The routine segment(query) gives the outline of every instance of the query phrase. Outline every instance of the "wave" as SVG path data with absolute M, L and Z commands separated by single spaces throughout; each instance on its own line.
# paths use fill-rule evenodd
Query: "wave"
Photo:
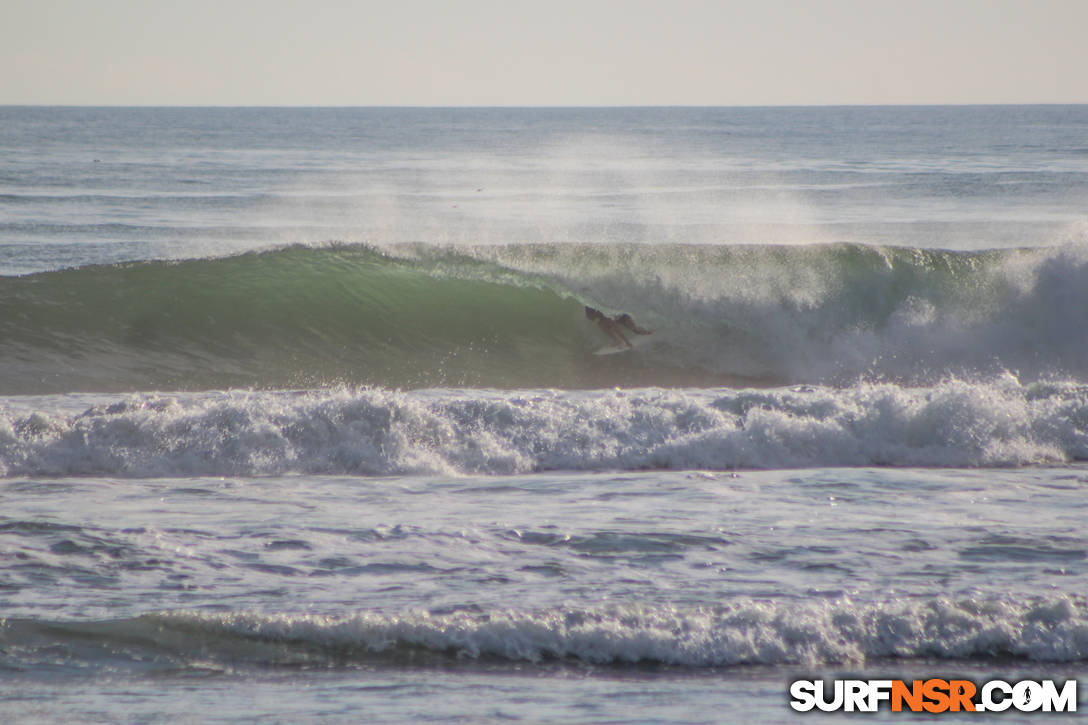
M 234 387 L 291 388 L 347 384 L 397 388 L 484 387 L 488 388 L 848 384 L 863 379 L 927 385 L 950 376 L 968 377 L 1012 371 L 1025 381 L 1056 377 L 1088 380 L 1088 247 L 966 252 L 840 244 L 795 247 L 575 244 L 439 247 L 418 244 L 382 249 L 364 245 L 297 246 L 222 258 L 102 265 L 0 279 L 0 394 L 35 394 L 72 391 L 203 390 Z M 607 339 L 581 312 L 586 304 L 614 313 L 626 312 L 654 332 L 647 345 L 622 356 L 594 356 Z
M 1088 660 L 1088 605 L 1083 597 L 1055 595 L 1027 600 L 943 599 L 895 599 L 884 602 L 831 601 L 795 603 L 746 601 L 716 606 L 617 605 L 594 608 L 562 607 L 537 611 L 518 610 L 384 613 L 367 611 L 341 616 L 239 613 L 170 612 L 102 622 L 51 622 L 11 619 L 0 622 L 0 666 L 20 670 L 42 665 L 78 667 L 110 660 L 115 667 L 200 668 L 251 666 L 347 666 L 368 663 L 419 665 L 454 661 L 602 665 L 659 665 L 699 668 L 750 666 L 855 664 L 881 660 L 922 658 L 988 662 L 1010 659 L 1068 663 Z
M 905 388 L 889 383 L 836 388 L 678 390 L 660 389 L 593 391 L 341 390 L 285 392 L 241 391 L 168 395 L 144 394 L 70 414 L 59 410 L 53 397 L 24 399 L 0 407 L 0 476 L 129 476 L 152 477 L 311 474 L 394 475 L 411 474 L 507 474 L 557 470 L 732 469 L 843 466 L 1014 466 L 1088 460 L 1088 384 L 1066 383 L 1024 383 L 1010 376 L 987 382 L 950 381 L 926 388 Z

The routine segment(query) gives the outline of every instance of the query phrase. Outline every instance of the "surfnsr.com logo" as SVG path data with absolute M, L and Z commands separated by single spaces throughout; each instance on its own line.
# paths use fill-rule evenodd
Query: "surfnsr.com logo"
M 885 702 L 893 712 L 1002 712 L 1010 709 L 1022 712 L 1077 712 L 1077 680 L 1067 680 L 1059 687 L 1054 680 L 1007 682 L 995 679 L 979 686 L 968 680 L 931 678 L 926 680 L 835 680 L 828 684 L 821 680 L 797 680 L 790 685 L 791 706 L 795 711 L 806 712 L 815 709 L 826 712 L 877 712 Z

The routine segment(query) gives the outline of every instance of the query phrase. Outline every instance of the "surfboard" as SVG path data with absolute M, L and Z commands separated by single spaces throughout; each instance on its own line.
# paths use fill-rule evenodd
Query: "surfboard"
M 629 352 L 651 342 L 647 336 L 635 336 L 631 339 L 632 347 L 609 345 L 595 351 L 593 354 L 598 356 L 611 355 Z

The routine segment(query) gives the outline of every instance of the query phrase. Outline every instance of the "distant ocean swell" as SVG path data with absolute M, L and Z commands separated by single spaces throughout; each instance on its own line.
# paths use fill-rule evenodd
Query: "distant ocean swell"
M 506 474 L 555 470 L 731 469 L 836 466 L 1010 466 L 1088 460 L 1088 384 L 1068 383 L 1024 383 L 1010 376 L 985 382 L 950 381 L 920 389 L 888 384 L 865 384 L 850 388 L 800 387 L 795 389 L 582 391 L 336 390 L 301 392 L 245 392 L 131 396 L 126 400 L 73 413 L 60 412 L 48 398 L 25 398 L 0 409 L 0 476 L 131 476 L 148 477 L 306 474 Z
M 235 387 L 294 388 L 347 384 L 398 388 L 465 387 L 486 388 L 850 384 L 862 379 L 928 385 L 947 378 L 989 376 L 1011 371 L 1024 381 L 1057 378 L 1088 381 L 1088 252 L 1084 245 L 1045 249 L 966 252 L 850 245 L 724 247 L 720 246 L 544 244 L 470 247 L 399 246 L 383 250 L 363 245 L 297 246 L 224 258 L 129 263 L 0 278 L 0 395 L 83 391 L 204 390 Z M 586 303 L 609 312 L 630 312 L 639 323 L 656 331 L 647 345 L 622 356 L 593 356 L 607 340 L 581 313 Z
M 1009 658 L 1045 662 L 1088 661 L 1088 605 L 1082 597 L 1057 595 L 1028 600 L 927 599 L 870 603 L 850 601 L 795 603 L 750 601 L 716 606 L 682 607 L 628 604 L 585 609 L 568 607 L 531 611 L 456 612 L 447 614 L 362 612 L 339 617 L 285 614 L 172 612 L 104 622 L 51 622 L 11 619 L 0 622 L 0 667 L 10 670 L 36 666 L 77 667 L 88 661 L 120 669 L 210 669 L 235 666 L 340 666 L 365 663 L 436 664 L 444 660 L 546 663 L 553 661 L 597 665 L 666 665 L 696 668 L 754 665 L 814 665 L 856 663 L 885 659 L 929 658 L 980 661 Z

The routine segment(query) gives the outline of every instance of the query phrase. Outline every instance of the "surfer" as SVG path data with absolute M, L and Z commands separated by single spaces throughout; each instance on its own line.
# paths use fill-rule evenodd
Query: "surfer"
M 648 335 L 652 332 L 637 325 L 629 314 L 624 313 L 611 318 L 594 308 L 585 305 L 585 315 L 589 320 L 596 321 L 601 329 L 614 341 L 617 347 L 624 346 L 631 349 L 633 346 L 621 330 L 621 327 L 640 335 Z

